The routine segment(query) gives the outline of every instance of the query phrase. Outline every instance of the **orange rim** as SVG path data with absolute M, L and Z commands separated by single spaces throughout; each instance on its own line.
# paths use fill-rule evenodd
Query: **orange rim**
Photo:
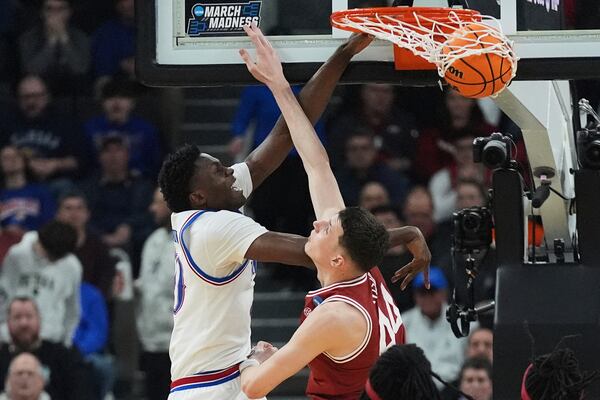
M 365 19 L 372 22 L 379 22 L 379 17 L 384 16 L 395 18 L 384 21 L 391 26 L 396 25 L 394 19 L 404 22 L 413 24 L 418 22 L 425 27 L 430 27 L 433 23 L 429 21 L 418 20 L 418 16 L 422 16 L 434 21 L 444 23 L 450 25 L 457 25 L 449 16 L 452 11 L 461 21 L 470 22 L 480 22 L 482 18 L 480 13 L 476 10 L 435 7 L 401 7 L 383 7 L 343 10 L 332 13 L 330 20 L 333 27 L 354 32 L 360 32 L 359 30 L 347 26 L 342 21 L 350 19 L 358 23 L 364 22 Z

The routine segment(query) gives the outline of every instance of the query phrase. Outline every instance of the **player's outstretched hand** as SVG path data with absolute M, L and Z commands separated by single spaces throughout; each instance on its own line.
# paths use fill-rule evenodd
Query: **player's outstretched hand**
M 417 228 L 418 232 L 418 236 L 406 244 L 406 246 L 413 256 L 413 260 L 406 265 L 395 272 L 391 279 L 394 284 L 403 278 L 404 278 L 401 284 L 401 289 L 404 290 L 417 274 L 422 271 L 424 274 L 424 278 L 425 286 L 429 289 L 430 285 L 429 278 L 429 266 L 431 259 L 431 255 L 425 239 L 421 232 Z
M 256 50 L 256 61 L 253 61 L 249 53 L 246 49 L 240 49 L 239 52 L 249 71 L 256 79 L 270 87 L 274 85 L 286 85 L 288 84 L 283 73 L 281 62 L 275 50 L 259 28 L 254 24 L 244 26 L 245 31 L 253 43 Z
M 343 47 L 343 50 L 347 52 L 351 57 L 361 52 L 365 48 L 373 41 L 373 37 L 367 34 L 363 33 L 353 33 Z
M 252 359 L 256 359 L 261 364 L 271 357 L 279 349 L 268 342 L 263 341 L 259 341 L 253 350 L 253 354 L 249 357 Z

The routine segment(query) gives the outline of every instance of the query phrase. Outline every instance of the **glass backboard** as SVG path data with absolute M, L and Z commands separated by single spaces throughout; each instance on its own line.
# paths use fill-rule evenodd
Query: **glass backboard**
M 254 83 L 253 78 L 248 74 L 238 53 L 238 49 L 251 47 L 241 28 L 242 23 L 254 21 L 267 33 L 285 65 L 287 77 L 294 82 L 305 82 L 345 39 L 350 33 L 331 28 L 328 18 L 333 11 L 359 7 L 387 5 L 386 1 L 344 0 L 206 0 L 146 0 L 137 2 L 138 28 L 137 70 L 140 79 L 148 85 L 169 86 L 207 86 Z M 520 58 L 517 80 L 579 79 L 600 77 L 600 2 L 595 0 L 463 0 L 455 2 L 499 18 L 504 31 L 515 44 L 515 51 Z M 389 42 L 377 41 L 357 57 L 341 80 L 347 83 L 380 81 L 408 85 L 434 85 L 439 79 L 434 71 L 395 71 L 393 67 L 393 49 Z M 433 0 L 415 0 L 413 6 L 448 6 L 447 1 Z

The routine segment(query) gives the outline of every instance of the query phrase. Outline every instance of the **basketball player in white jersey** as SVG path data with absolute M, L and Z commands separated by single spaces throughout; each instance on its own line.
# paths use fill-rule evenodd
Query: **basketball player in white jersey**
M 253 189 L 262 183 L 281 163 L 293 146 L 285 123 L 281 117 L 270 134 L 261 145 L 250 154 L 244 162 L 228 167 L 223 166 L 219 160 L 201 152 L 197 146 L 186 145 L 167 158 L 159 175 L 159 185 L 172 214 L 173 239 L 175 243 L 176 265 L 174 324 L 170 347 L 172 385 L 169 400 L 189 399 L 226 400 L 247 398 L 241 393 L 239 365 L 250 352 L 250 312 L 253 296 L 255 261 L 274 262 L 312 267 L 312 262 L 304 252 L 305 237 L 271 232 L 239 212 Z M 354 36 L 341 46 L 304 87 L 299 97 L 313 123 L 320 117 L 341 75 L 351 58 L 371 42 L 367 36 Z
M 270 232 L 239 211 L 253 189 L 262 183 L 281 163 L 291 149 L 292 144 L 286 124 L 281 117 L 268 137 L 244 162 L 230 167 L 223 166 L 219 160 L 201 152 L 196 146 L 184 146 L 166 160 L 159 175 L 159 186 L 172 212 L 173 239 L 175 243 L 176 267 L 174 326 L 170 347 L 172 384 L 169 400 L 190 399 L 240 400 L 246 398 L 241 391 L 239 364 L 245 360 L 250 351 L 250 312 L 253 296 L 255 261 L 272 262 L 313 267 L 312 261 L 304 252 L 305 238 L 295 235 Z M 322 113 L 341 75 L 351 58 L 369 44 L 370 40 L 367 36 L 353 36 L 346 44 L 342 45 L 305 86 L 299 97 L 310 120 L 314 123 Z M 391 242 L 395 245 L 406 243 L 406 237 L 392 235 Z
M 262 342 L 257 346 L 255 354 L 241 365 L 243 391 L 251 398 L 260 398 L 308 364 L 311 370 L 306 394 L 312 399 L 358 399 L 365 388 L 371 367 L 388 346 L 404 343 L 404 327 L 398 310 L 377 267 L 388 248 L 389 233 L 368 211 L 356 207 L 346 208 L 335 177 L 330 167 L 327 153 L 294 95 L 283 73 L 282 65 L 276 52 L 257 26 L 253 25 L 244 28 L 256 48 L 257 59 L 255 63 L 245 49 L 240 52 L 249 70 L 256 79 L 267 85 L 272 92 L 289 128 L 292 139 L 307 172 L 311 199 L 317 220 L 304 250 L 314 262 L 322 289 L 310 292 L 307 296 L 300 326 L 289 342 L 279 351 Z M 408 265 L 396 274 L 407 275 L 410 280 L 420 269 L 424 270 L 426 285 L 428 285 L 428 262 L 430 255 L 417 228 L 401 229 L 408 237 L 412 235 L 425 263 Z

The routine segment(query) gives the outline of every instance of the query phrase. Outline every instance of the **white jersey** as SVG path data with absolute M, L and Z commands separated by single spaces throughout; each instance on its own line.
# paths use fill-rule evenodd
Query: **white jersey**
M 172 214 L 171 218 L 176 255 L 174 325 L 170 346 L 171 368 L 171 381 L 211 371 L 218 371 L 232 366 L 244 360 L 251 350 L 250 327 L 250 313 L 253 297 L 255 262 L 244 258 L 247 250 L 255 239 L 267 232 L 265 228 L 248 217 L 240 213 L 229 211 L 192 210 Z M 252 183 L 248 167 L 244 162 L 233 166 L 236 186 L 242 189 L 247 198 L 252 190 Z

